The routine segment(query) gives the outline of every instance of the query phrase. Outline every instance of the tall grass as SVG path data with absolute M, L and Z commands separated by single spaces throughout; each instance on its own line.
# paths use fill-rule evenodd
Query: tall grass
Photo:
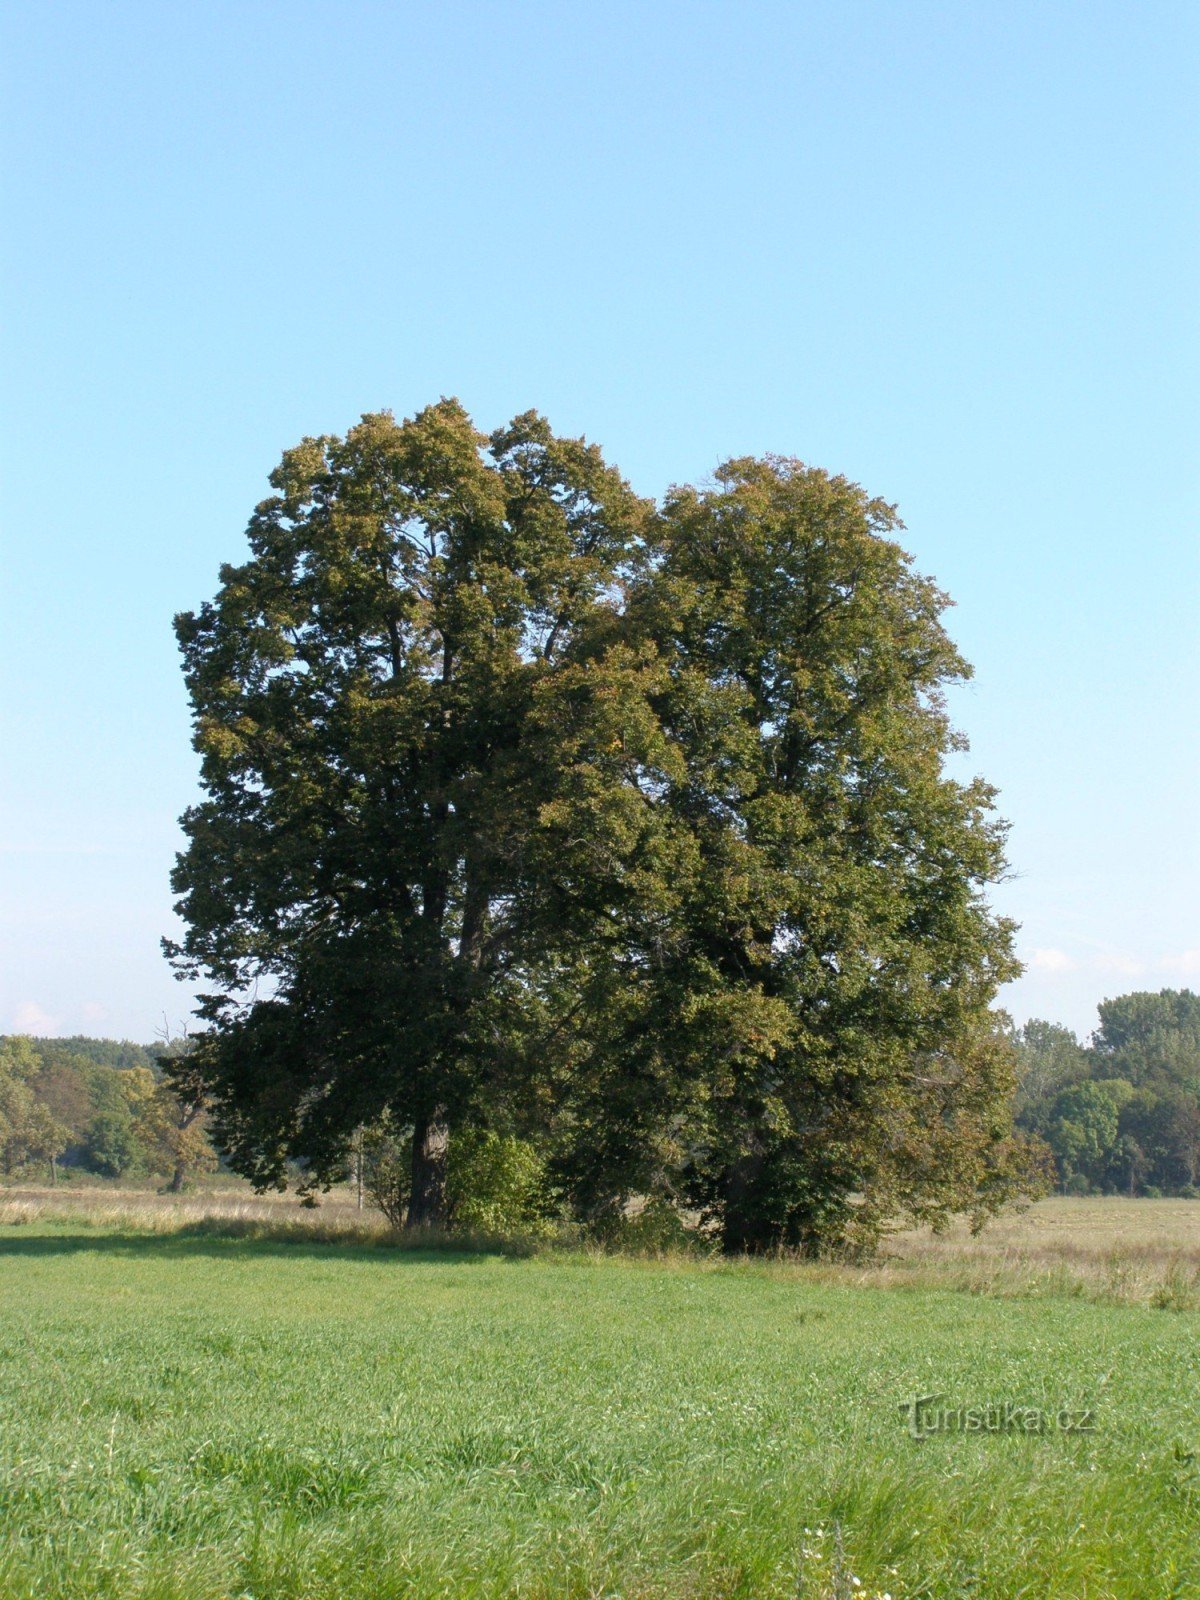
M 188 1199 L 177 1208 L 109 1195 L 96 1203 L 6 1195 L 0 1230 L 0 1600 L 552 1600 L 786 1600 L 891 1594 L 894 1600 L 1153 1600 L 1200 1595 L 1200 1321 L 1189 1305 L 1190 1279 L 1162 1277 L 1159 1296 L 1091 1293 L 1076 1212 L 1013 1220 L 1046 1254 L 1041 1264 L 1009 1261 L 1015 1237 L 1000 1238 L 990 1266 L 982 1239 L 893 1239 L 891 1259 L 857 1268 L 780 1261 L 641 1260 L 559 1247 L 504 1254 L 482 1239 L 469 1254 L 399 1247 L 368 1215 L 304 1211 L 283 1201 Z M 902 1406 L 913 1394 L 938 1392 L 962 1407 L 994 1402 L 1093 1409 L 1097 1426 L 1086 1433 L 909 1436 Z M 1134 1240 L 1144 1252 L 1188 1253 L 1194 1217 L 1178 1212 L 1170 1236 Z M 1123 1222 L 1112 1212 L 1105 1252 L 1120 1248 Z M 1037 1277 L 1060 1263 L 1077 1277 Z

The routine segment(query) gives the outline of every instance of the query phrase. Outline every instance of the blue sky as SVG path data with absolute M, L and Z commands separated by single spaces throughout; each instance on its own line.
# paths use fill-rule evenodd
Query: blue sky
M 977 670 L 953 706 L 973 748 L 964 765 L 999 785 L 1014 871 L 994 902 L 1019 921 L 1028 974 L 1002 997 L 1015 1016 L 1046 1015 L 1089 1033 L 1100 998 L 1135 988 L 1200 986 L 1200 831 L 1197 827 L 1200 553 L 1197 523 L 1200 14 L 1187 4 L 1030 3 L 418 4 L 15 0 L 0 11 L 3 117 L 3 583 L 0 598 L 0 729 L 5 759 L 0 851 L 0 1029 L 149 1036 L 190 1007 L 157 949 L 172 924 L 167 877 L 196 772 L 170 618 L 210 596 L 283 447 L 384 406 L 403 414 L 452 393 L 488 428 L 533 405 L 562 430 L 595 438 L 644 494 L 705 476 L 728 455 L 777 451 L 847 474 L 900 506 L 909 549 L 957 600 L 949 627 Z

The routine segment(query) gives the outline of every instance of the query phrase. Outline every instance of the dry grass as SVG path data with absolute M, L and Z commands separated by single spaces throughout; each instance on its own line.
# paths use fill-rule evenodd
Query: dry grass
M 258 1231 L 320 1239 L 387 1240 L 392 1231 L 383 1216 L 372 1207 L 359 1211 L 352 1197 L 338 1192 L 324 1198 L 317 1208 L 306 1208 L 291 1193 L 255 1195 L 247 1189 L 216 1188 L 177 1195 L 129 1189 L 66 1186 L 58 1188 L 13 1188 L 0 1192 L 0 1225 L 17 1225 L 36 1221 L 112 1229 L 129 1228 L 141 1232 L 170 1233 L 208 1228 L 237 1234 Z
M 874 1263 L 841 1270 L 858 1282 L 880 1286 L 941 1286 L 977 1293 L 1013 1295 L 1056 1293 L 1117 1302 L 1151 1304 L 1172 1309 L 1190 1309 L 1200 1305 L 1200 1201 L 1130 1199 L 1111 1197 L 1080 1199 L 1054 1197 L 997 1219 L 976 1236 L 962 1223 L 937 1236 L 927 1228 L 891 1234 Z

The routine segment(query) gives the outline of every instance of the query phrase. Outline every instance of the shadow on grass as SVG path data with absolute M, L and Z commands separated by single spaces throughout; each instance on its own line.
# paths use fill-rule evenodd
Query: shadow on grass
M 277 1257 L 300 1259 L 427 1264 L 474 1264 L 499 1257 L 511 1260 L 527 1259 L 536 1252 L 528 1242 L 475 1238 L 426 1240 L 385 1235 L 374 1241 L 356 1237 L 307 1237 L 299 1229 L 261 1224 L 236 1226 L 200 1223 L 165 1232 L 128 1230 L 27 1231 L 27 1224 L 0 1229 L 0 1258 L 41 1258 L 86 1253 L 165 1259 L 207 1257 L 232 1261 Z

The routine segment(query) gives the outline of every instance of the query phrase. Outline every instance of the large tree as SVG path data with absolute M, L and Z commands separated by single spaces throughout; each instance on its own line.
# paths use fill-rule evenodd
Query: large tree
M 984 892 L 1004 871 L 1003 832 L 988 785 L 951 778 L 944 758 L 961 744 L 948 722 L 942 690 L 970 672 L 940 625 L 946 599 L 890 536 L 901 526 L 893 508 L 848 482 L 790 460 L 728 462 L 710 489 L 672 491 L 661 513 L 656 557 L 631 595 L 622 668 L 561 678 L 555 727 L 584 726 L 578 760 L 564 766 L 546 878 L 560 880 L 562 926 L 600 915 L 613 925 L 599 968 L 593 940 L 584 966 L 598 993 L 590 1049 L 572 1068 L 562 1098 L 579 1106 L 579 1137 L 569 1165 L 585 1169 L 591 1193 L 660 1185 L 708 1213 L 732 1249 L 871 1238 L 898 1210 L 934 1219 L 960 1208 L 984 1213 L 1032 1175 L 1021 1140 L 1012 1137 L 1013 1052 L 989 1006 L 999 984 L 1016 973 L 1011 924 L 990 914 Z M 596 786 L 597 749 L 612 781 Z M 594 708 L 590 728 L 579 716 L 581 698 Z
M 607 642 L 650 510 L 589 445 L 558 438 L 532 413 L 485 439 L 455 401 L 444 401 L 399 425 L 387 414 L 368 416 L 343 439 L 309 439 L 286 454 L 249 526 L 250 560 L 224 570 L 216 602 L 178 620 L 207 797 L 183 819 L 190 841 L 174 876 L 188 930 L 175 954 L 185 973 L 203 969 L 215 984 L 201 1006 L 212 1033 L 199 1047 L 214 1091 L 217 1130 L 235 1164 L 259 1182 L 281 1182 L 288 1158 L 303 1158 L 318 1181 L 333 1174 L 350 1131 L 388 1110 L 414 1129 L 410 1221 L 436 1220 L 442 1213 L 448 1131 L 467 1116 L 531 1010 L 526 973 L 537 952 L 537 887 L 527 876 L 525 841 L 537 821 L 538 774 L 523 741 L 539 681 L 568 659 L 584 659 Z
M 733 1249 L 868 1236 L 900 1209 L 931 1217 L 995 1206 L 1020 1180 L 1022 1157 L 1011 1137 L 1012 1052 L 988 1008 L 998 984 L 1015 972 L 1009 925 L 990 914 L 983 895 L 1003 869 L 1003 836 L 987 785 L 951 779 L 944 758 L 956 746 L 941 691 L 968 671 L 939 622 L 945 599 L 895 543 L 896 513 L 844 480 L 783 460 L 730 462 L 710 489 L 673 491 L 659 510 L 638 499 L 592 447 L 557 438 L 532 414 L 485 440 L 454 401 L 403 422 L 369 416 L 344 439 L 309 440 L 287 454 L 250 526 L 250 560 L 224 572 L 216 602 L 178 620 L 206 787 L 175 875 L 188 934 L 174 953 L 183 971 L 212 979 L 194 1060 L 213 1096 L 216 1130 L 236 1165 L 260 1183 L 281 1182 L 288 1158 L 303 1158 L 317 1182 L 334 1174 L 353 1130 L 383 1114 L 412 1133 L 411 1222 L 442 1214 L 446 1144 L 456 1125 L 495 1122 L 542 1137 L 563 1187 L 584 1212 L 657 1190 L 705 1211 Z

